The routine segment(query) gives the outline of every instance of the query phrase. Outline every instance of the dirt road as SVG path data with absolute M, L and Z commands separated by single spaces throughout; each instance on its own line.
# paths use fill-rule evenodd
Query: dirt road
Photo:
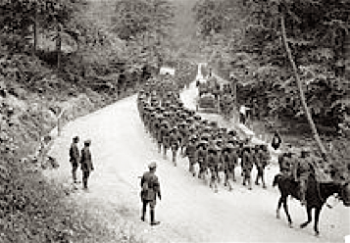
M 95 166 L 95 172 L 91 175 L 89 192 L 84 192 L 80 188 L 70 196 L 84 207 L 95 212 L 97 217 L 104 217 L 109 227 L 126 227 L 136 232 L 144 238 L 156 242 L 293 242 L 344 242 L 343 237 L 349 234 L 349 210 L 340 204 L 332 210 L 325 207 L 321 214 L 320 225 L 321 236 L 317 238 L 313 235 L 312 226 L 302 230 L 297 226 L 304 221 L 306 216 L 304 210 L 296 200 L 290 201 L 290 211 L 295 223 L 295 228 L 289 228 L 283 213 L 279 221 L 275 216 L 275 210 L 279 194 L 276 188 L 271 188 L 271 181 L 276 172 L 276 168 L 272 165 L 267 171 L 268 189 L 264 190 L 260 187 L 254 186 L 252 191 L 248 191 L 241 184 L 241 177 L 239 176 L 232 192 L 228 192 L 222 185 L 218 193 L 213 193 L 207 185 L 187 174 L 187 159 L 180 159 L 177 167 L 173 166 L 169 159 L 164 159 L 158 154 L 156 146 L 144 131 L 136 107 L 136 96 L 132 96 L 96 112 L 67 124 L 64 128 L 61 135 L 54 144 L 51 154 L 56 157 L 61 165 L 59 169 L 49 172 L 47 176 L 65 183 L 71 183 L 70 170 L 70 165 L 68 161 L 68 150 L 72 136 L 79 135 L 83 141 L 88 138 L 92 139 L 91 149 Z M 157 173 L 160 179 L 163 199 L 157 206 L 156 217 L 162 222 L 160 226 L 152 228 L 146 223 L 140 221 L 139 177 L 147 168 L 147 164 L 151 161 L 157 161 L 159 166 Z M 120 226 L 121 219 L 124 224 Z M 236 174 L 240 174 L 239 168 Z

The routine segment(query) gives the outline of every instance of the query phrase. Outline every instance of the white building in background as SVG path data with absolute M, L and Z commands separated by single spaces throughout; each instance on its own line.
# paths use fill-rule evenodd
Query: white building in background
M 175 74 L 175 70 L 176 71 L 174 68 L 163 66 L 165 67 L 161 67 L 160 70 L 159 74 L 161 75 L 165 75 L 168 74 L 172 76 L 176 75 Z

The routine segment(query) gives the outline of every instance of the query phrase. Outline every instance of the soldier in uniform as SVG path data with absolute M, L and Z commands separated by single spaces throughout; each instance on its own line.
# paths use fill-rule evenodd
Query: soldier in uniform
M 172 153 L 172 161 L 176 167 L 177 163 L 176 160 L 177 152 L 179 148 L 179 138 L 178 129 L 175 125 L 171 130 L 170 132 L 169 139 L 169 143 Z
M 220 148 L 214 145 L 214 146 L 209 148 L 208 151 L 208 160 L 207 158 L 208 167 L 210 171 L 211 177 L 209 186 L 212 188 L 214 188 L 214 192 L 218 192 L 218 182 L 219 176 L 218 178 L 219 162 L 219 156 L 218 154 L 220 150 Z
M 236 167 L 238 161 L 238 157 L 235 151 L 235 149 L 232 143 L 227 143 L 229 144 L 226 144 L 222 152 L 221 157 L 222 162 L 225 174 L 225 181 L 224 185 L 228 187 L 230 191 L 233 189 L 231 181 L 236 181 L 235 176 L 235 165 Z
M 208 153 L 207 146 L 208 142 L 201 140 L 197 146 L 197 149 L 195 154 L 195 158 L 196 158 L 199 165 L 199 171 L 198 178 L 203 179 L 204 179 L 204 175 L 207 169 L 207 159 Z
M 308 183 L 309 178 L 310 176 L 314 176 L 315 178 L 315 171 L 316 167 L 314 162 L 310 156 L 310 151 L 308 148 L 304 148 L 301 153 L 301 157 L 295 164 L 293 171 L 294 180 L 299 183 L 301 204 L 304 206 L 306 203 L 306 194 Z
M 293 163 L 292 162 L 292 150 L 289 146 L 287 150 L 287 151 L 280 155 L 278 157 L 279 168 L 282 175 L 285 176 L 289 176 L 291 175 Z
M 259 179 L 261 179 L 263 188 L 266 188 L 266 184 L 264 178 L 264 170 L 268 163 L 269 157 L 266 145 L 261 145 L 259 148 L 258 146 L 256 151 L 255 158 L 255 163 L 257 170 L 257 174 L 255 182 L 256 185 L 259 185 Z
M 185 118 L 181 124 L 180 122 L 181 126 L 179 128 L 179 132 L 181 140 L 180 143 L 181 150 L 181 154 L 184 154 L 184 150 L 188 142 L 188 138 L 190 134 L 189 135 L 188 127 L 187 122 L 186 124 Z
M 78 146 L 77 145 L 79 141 L 79 137 L 77 136 L 76 135 L 73 139 L 69 152 L 69 156 L 70 158 L 69 160 L 72 165 L 72 174 L 73 182 L 76 183 L 77 183 L 77 179 L 76 172 L 78 168 L 80 155 L 79 152 Z
M 243 180 L 243 184 L 245 187 L 246 183 L 247 181 L 248 183 L 248 189 L 250 190 L 252 189 L 251 184 L 251 171 L 253 167 L 253 160 L 251 154 L 250 147 L 246 146 L 243 151 L 242 158 L 242 164 Z
M 165 159 L 167 151 L 167 150 L 169 147 L 169 125 L 167 121 L 163 121 L 162 125 L 161 123 L 161 128 L 159 133 L 160 139 L 160 143 L 163 147 L 163 154 Z
M 195 136 L 191 136 L 185 150 L 185 156 L 187 156 L 189 161 L 189 171 L 195 178 L 196 174 L 194 170 L 194 166 L 196 163 L 196 156 L 195 158 L 196 150 L 196 138 Z
M 157 166 L 155 162 L 153 162 L 149 164 L 149 171 L 144 173 L 141 180 L 141 184 L 142 192 L 141 190 L 142 209 L 142 213 L 141 220 L 145 222 L 145 216 L 148 204 L 150 207 L 150 216 L 151 222 L 149 223 L 153 226 L 160 224 L 160 222 L 155 220 L 155 211 L 156 201 L 157 195 L 160 200 L 161 200 L 161 195 L 160 184 L 158 178 L 155 174 Z
M 83 180 L 83 189 L 88 189 L 88 179 L 90 175 L 90 174 L 94 169 L 93 163 L 92 162 L 92 158 L 90 150 L 91 140 L 86 140 L 84 143 L 84 147 L 81 152 L 81 161 L 80 159 L 82 173 L 83 175 L 82 182 Z

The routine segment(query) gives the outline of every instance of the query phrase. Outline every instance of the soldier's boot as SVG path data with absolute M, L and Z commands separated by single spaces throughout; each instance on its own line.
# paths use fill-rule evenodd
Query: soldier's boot
M 252 190 L 252 186 L 251 183 L 252 185 L 251 180 L 249 177 L 248 182 L 248 190 Z
M 77 183 L 76 169 L 75 171 L 73 168 L 72 172 L 73 182 L 76 183 Z
M 172 160 L 174 164 L 175 167 L 177 165 L 176 160 L 176 151 L 172 151 Z
M 142 209 L 142 213 L 141 220 L 144 221 L 145 221 L 146 207 L 146 206 L 144 203 Z
M 83 177 L 83 189 L 88 189 L 87 182 L 87 178 L 85 177 Z
M 202 172 L 203 174 L 202 169 L 201 167 L 199 170 L 198 177 L 198 179 L 202 179 Z
M 163 148 L 163 154 L 164 160 L 166 158 L 167 150 L 164 146 Z
M 225 186 L 229 186 L 230 185 L 229 180 L 227 175 L 225 175 L 224 187 Z
M 189 163 L 189 171 L 192 175 L 194 178 L 196 175 L 194 168 L 194 165 L 191 163 Z
M 155 213 L 154 209 L 151 209 L 150 212 L 151 222 L 151 226 L 155 226 L 160 224 L 160 221 L 155 221 Z
M 259 176 L 257 175 L 255 182 L 255 185 L 259 185 L 259 181 L 257 180 L 259 180 Z
M 218 186 L 217 182 L 218 184 L 217 179 L 213 179 L 215 178 L 211 179 L 211 187 L 214 191 L 216 194 L 218 191 Z
M 233 187 L 231 182 L 229 180 L 228 185 L 228 190 L 231 191 L 233 190 Z
M 263 174 L 261 177 L 262 181 L 262 185 L 263 184 L 262 186 L 265 190 L 267 188 L 266 185 Z

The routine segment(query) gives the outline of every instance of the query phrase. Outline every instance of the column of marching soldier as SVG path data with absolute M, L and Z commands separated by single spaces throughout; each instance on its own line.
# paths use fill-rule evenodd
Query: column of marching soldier
M 189 164 L 189 172 L 195 177 L 205 180 L 209 177 L 209 185 L 216 193 L 218 190 L 218 185 L 220 182 L 219 172 L 223 172 L 225 176 L 224 184 L 230 190 L 232 190 L 234 181 L 236 181 L 235 170 L 239 162 L 240 157 L 243 179 L 243 185 L 247 185 L 250 190 L 252 189 L 251 174 L 254 164 L 258 172 L 255 181 L 256 186 L 261 180 L 263 188 L 266 188 L 264 177 L 264 170 L 270 160 L 270 156 L 266 144 L 251 145 L 248 139 L 243 140 L 238 137 L 236 131 L 232 130 L 229 131 L 225 128 L 220 128 L 216 122 L 210 122 L 197 114 L 192 110 L 185 108 L 176 90 L 170 91 L 169 82 L 163 82 L 154 78 L 147 82 L 142 90 L 138 93 L 138 110 L 146 131 L 158 145 L 159 152 L 163 152 L 164 157 L 166 157 L 168 150 L 171 154 L 172 161 L 176 167 L 178 153 L 188 158 Z M 199 167 L 199 171 L 198 175 L 194 168 L 197 163 Z

